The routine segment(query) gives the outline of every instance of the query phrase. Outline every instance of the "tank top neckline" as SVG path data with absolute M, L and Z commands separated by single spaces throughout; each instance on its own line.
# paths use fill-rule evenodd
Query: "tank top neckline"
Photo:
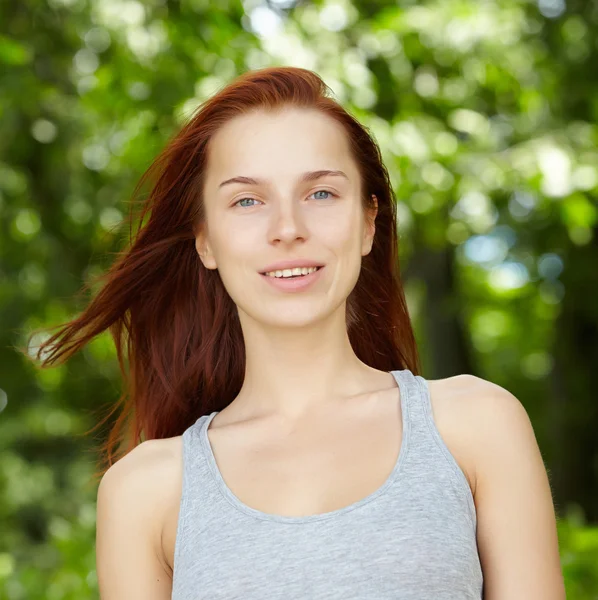
M 411 388 L 404 379 L 405 373 L 409 369 L 388 371 L 393 375 L 399 391 L 401 410 L 402 432 L 400 449 L 392 470 L 384 482 L 375 490 L 363 498 L 348 505 L 332 511 L 302 516 L 290 516 L 264 512 L 249 506 L 240 500 L 232 491 L 226 483 L 217 465 L 207 432 L 211 421 L 219 411 L 215 411 L 198 419 L 200 443 L 215 484 L 225 499 L 236 509 L 248 515 L 261 520 L 290 524 L 299 524 L 325 520 L 339 517 L 354 510 L 358 509 L 381 497 L 398 478 L 409 450 L 410 440 L 409 396 Z

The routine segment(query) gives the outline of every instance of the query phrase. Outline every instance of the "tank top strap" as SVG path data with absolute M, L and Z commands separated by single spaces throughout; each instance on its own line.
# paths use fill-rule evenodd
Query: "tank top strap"
M 211 468 L 204 447 L 205 429 L 211 420 L 217 413 L 217 410 L 201 416 L 183 433 L 183 479 L 184 483 L 183 490 L 196 499 L 204 502 L 208 497 L 219 494 L 216 487 L 212 482 L 210 475 Z
M 477 519 L 475 505 L 469 484 L 463 471 L 441 435 L 433 415 L 431 397 L 428 382 L 423 376 L 415 375 L 407 369 L 392 372 L 400 386 L 401 393 L 405 394 L 402 405 L 405 411 L 403 420 L 410 439 L 409 446 L 409 461 L 419 469 L 433 474 L 434 478 L 448 476 L 465 500 L 472 521 L 475 528 Z
M 415 437 L 421 440 L 423 436 L 429 435 L 431 429 L 434 425 L 432 419 L 431 400 L 427 382 L 422 376 L 415 375 L 408 369 L 391 371 L 399 385 L 400 393 L 404 395 L 402 406 L 406 414 L 402 417 L 406 425 Z

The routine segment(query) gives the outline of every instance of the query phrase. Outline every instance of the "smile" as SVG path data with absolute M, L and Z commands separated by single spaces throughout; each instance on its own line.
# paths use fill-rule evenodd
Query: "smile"
M 319 280 L 325 267 L 311 267 L 309 268 L 299 268 L 260 274 L 263 279 L 275 289 L 288 292 L 302 291 L 312 286 Z

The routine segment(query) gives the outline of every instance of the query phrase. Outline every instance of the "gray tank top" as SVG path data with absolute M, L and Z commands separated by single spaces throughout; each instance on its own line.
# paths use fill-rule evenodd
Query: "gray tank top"
M 377 490 L 353 504 L 327 513 L 304 516 L 284 516 L 265 513 L 243 504 L 229 489 L 219 471 L 208 438 L 207 429 L 216 412 L 201 417 L 183 433 L 183 482 L 175 547 L 172 600 L 428 600 L 478 600 L 482 598 L 483 577 L 476 542 L 476 514 L 472 495 L 465 476 L 440 436 L 433 419 L 427 381 L 406 369 L 391 371 L 398 385 L 402 409 L 403 431 L 401 448 L 392 472 Z

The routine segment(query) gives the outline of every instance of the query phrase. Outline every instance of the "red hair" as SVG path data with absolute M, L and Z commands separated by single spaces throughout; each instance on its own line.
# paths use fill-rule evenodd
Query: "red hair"
M 343 126 L 360 175 L 363 207 L 372 206 L 372 193 L 377 199 L 376 231 L 371 252 L 363 258 L 359 278 L 348 298 L 346 321 L 349 339 L 358 358 L 373 368 L 385 371 L 407 368 L 419 374 L 419 357 L 400 278 L 396 201 L 378 146 L 365 127 L 329 96 L 329 88 L 317 74 L 301 68 L 272 67 L 244 73 L 201 105 L 150 166 L 135 188 L 134 197 L 148 181 L 152 188 L 138 211 L 129 211 L 130 245 L 118 254 L 113 266 L 91 285 L 101 284 L 98 292 L 79 317 L 58 326 L 59 330 L 40 345 L 35 356 L 44 368 L 64 362 L 106 329 L 113 336 L 125 391 L 99 425 L 122 407 L 102 449 L 106 453 L 105 470 L 144 439 L 164 438 L 179 435 L 202 415 L 225 408 L 241 390 L 245 369 L 244 341 L 235 305 L 223 285 L 217 270 L 205 269 L 195 249 L 195 232 L 204 219 L 202 193 L 209 140 L 231 118 L 256 110 L 277 110 L 289 107 L 319 110 Z M 134 220 L 138 220 L 136 233 L 132 235 Z

